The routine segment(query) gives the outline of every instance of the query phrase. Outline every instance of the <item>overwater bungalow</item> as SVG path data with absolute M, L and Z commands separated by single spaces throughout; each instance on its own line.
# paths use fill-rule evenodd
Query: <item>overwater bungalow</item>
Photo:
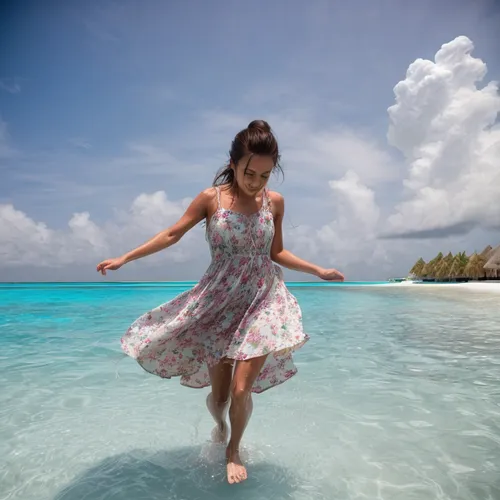
M 490 244 L 480 253 L 475 252 L 469 256 L 464 252 L 460 252 L 454 255 L 450 251 L 446 256 L 441 252 L 435 257 L 428 262 L 426 262 L 421 258 L 416 262 L 410 271 L 409 276 L 423 281 L 432 282 L 452 282 L 476 280 L 496 280 L 500 279 L 500 245 L 494 248 Z
M 483 268 L 486 270 L 486 276 L 490 279 L 500 279 L 500 244 L 494 249 L 493 249 L 488 253 L 487 257 L 487 261 Z

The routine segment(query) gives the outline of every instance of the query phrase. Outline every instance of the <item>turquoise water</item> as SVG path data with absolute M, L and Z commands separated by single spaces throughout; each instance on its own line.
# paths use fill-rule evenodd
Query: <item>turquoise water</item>
M 212 423 L 203 403 L 208 390 L 182 388 L 176 380 L 165 381 L 147 374 L 119 350 L 119 338 L 131 321 L 147 309 L 171 298 L 193 283 L 79 283 L 0 285 L 0 499 L 18 500 L 181 499 L 300 499 L 475 500 L 500 498 L 500 322 L 498 318 L 500 296 L 448 288 L 346 285 L 290 284 L 303 309 L 305 326 L 312 339 L 295 357 L 299 372 L 291 381 L 254 398 L 255 410 L 243 443 L 251 477 L 244 485 L 230 486 L 224 482 L 223 451 L 208 442 Z

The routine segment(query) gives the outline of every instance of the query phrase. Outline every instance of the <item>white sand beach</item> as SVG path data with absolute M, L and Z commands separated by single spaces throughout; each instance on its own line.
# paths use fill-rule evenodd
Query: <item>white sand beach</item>
M 451 283 L 427 283 L 419 282 L 405 281 L 398 283 L 390 283 L 386 286 L 401 286 L 426 287 L 434 289 L 443 288 L 452 288 L 467 291 L 479 292 L 494 293 L 500 293 L 500 281 L 477 282 Z

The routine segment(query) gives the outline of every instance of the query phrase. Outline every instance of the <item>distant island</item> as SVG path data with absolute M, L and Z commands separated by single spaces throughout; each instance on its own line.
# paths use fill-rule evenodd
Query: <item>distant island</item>
M 450 251 L 446 256 L 441 252 L 431 260 L 426 262 L 421 258 L 414 264 L 409 273 L 409 279 L 417 279 L 425 281 L 436 281 L 443 282 L 458 281 L 481 280 L 496 280 L 500 279 L 500 245 L 494 248 L 489 245 L 480 253 L 475 252 L 469 256 L 464 252 L 460 252 L 454 255 Z

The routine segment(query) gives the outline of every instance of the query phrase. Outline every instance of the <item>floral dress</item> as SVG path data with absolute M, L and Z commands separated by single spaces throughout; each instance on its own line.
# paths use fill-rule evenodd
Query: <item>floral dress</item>
M 263 202 L 259 211 L 249 216 L 220 207 L 220 188 L 216 187 L 218 208 L 207 225 L 206 234 L 212 257 L 211 264 L 199 282 L 191 289 L 144 314 L 134 321 L 121 339 L 123 351 L 133 358 L 148 372 L 164 378 L 180 376 L 182 385 L 195 388 L 202 388 L 211 385 L 207 368 L 227 358 L 233 360 L 245 360 L 264 355 L 268 355 L 251 391 L 260 393 L 291 378 L 297 371 L 292 358 L 292 352 L 302 346 L 309 338 L 303 331 L 301 311 L 296 299 L 286 288 L 281 269 L 271 259 L 271 247 L 274 235 L 274 222 L 267 190 L 263 193 Z

